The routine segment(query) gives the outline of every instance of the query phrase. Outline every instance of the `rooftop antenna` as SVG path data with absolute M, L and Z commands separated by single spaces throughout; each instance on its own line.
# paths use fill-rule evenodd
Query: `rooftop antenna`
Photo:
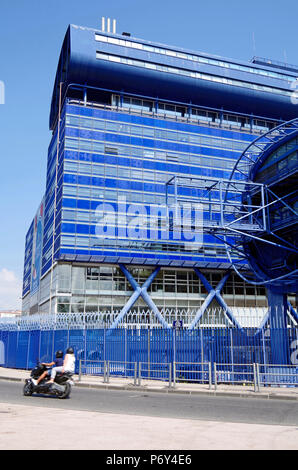
M 287 57 L 287 53 L 285 49 L 284 52 L 284 61 L 287 65 L 288 62 Z
M 112 19 L 112 29 L 111 26 L 111 19 L 109 18 L 102 17 L 102 26 L 101 30 L 102 32 L 106 32 L 116 34 L 116 19 Z
M 256 55 L 256 45 L 255 34 L 253 31 L 252 35 L 253 43 L 253 53 L 255 57 Z

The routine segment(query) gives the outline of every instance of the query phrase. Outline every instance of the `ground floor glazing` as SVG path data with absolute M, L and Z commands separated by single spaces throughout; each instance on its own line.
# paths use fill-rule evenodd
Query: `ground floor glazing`
M 128 302 L 136 290 L 136 286 L 132 286 L 129 280 L 118 265 L 89 265 L 66 263 L 59 263 L 41 279 L 39 289 L 35 294 L 25 296 L 23 300 L 23 314 L 45 313 L 79 313 L 83 314 L 101 312 L 108 316 L 113 320 Z M 194 312 L 201 308 L 210 293 L 194 269 L 168 268 L 161 268 L 157 273 L 147 289 L 148 294 L 158 309 L 163 312 L 175 312 L 176 317 L 182 316 L 189 312 Z M 221 296 L 228 307 L 246 313 L 249 309 L 264 310 L 267 305 L 265 288 L 246 284 L 232 271 L 220 291 Z M 139 287 L 142 287 L 154 270 L 154 267 L 130 266 L 125 266 Z M 140 295 L 127 313 L 127 319 L 143 315 L 148 319 L 148 314 L 150 307 Z M 226 271 L 202 269 L 201 273 L 214 290 L 226 274 Z M 223 309 L 214 298 L 207 307 L 211 311 Z

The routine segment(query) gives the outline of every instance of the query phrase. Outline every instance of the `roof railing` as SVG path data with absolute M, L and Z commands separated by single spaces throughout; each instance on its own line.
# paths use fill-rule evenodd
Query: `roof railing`
M 223 122 L 217 122 L 206 120 L 200 119 L 190 115 L 184 116 L 173 115 L 152 110 L 153 111 L 146 111 L 142 109 L 138 109 L 131 107 L 124 107 L 112 105 L 103 104 L 95 102 L 86 102 L 83 100 L 71 98 L 67 98 L 66 103 L 72 105 L 77 105 L 82 106 L 93 109 L 95 108 L 110 111 L 115 111 L 123 114 L 138 115 L 146 117 L 157 117 L 161 119 L 179 122 L 183 123 L 187 123 L 199 125 L 203 125 L 216 128 L 222 128 L 232 130 L 236 130 L 239 132 L 247 132 L 260 135 L 264 133 L 264 130 L 252 127 L 248 128 L 244 128 L 243 126 L 231 125 L 233 124 L 228 125 Z

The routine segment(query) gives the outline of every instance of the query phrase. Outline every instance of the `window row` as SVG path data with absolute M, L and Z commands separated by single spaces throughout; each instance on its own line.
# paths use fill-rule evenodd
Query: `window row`
M 110 267 L 103 265 L 99 267 L 75 267 L 67 266 L 65 271 L 60 270 L 58 280 L 58 288 L 59 292 L 79 291 L 84 293 L 90 289 L 98 292 L 101 290 L 121 291 L 130 292 L 133 290 L 131 285 L 122 272 L 118 267 Z M 157 275 L 148 290 L 151 292 L 196 293 L 206 294 L 207 292 L 204 286 L 196 274 L 192 271 L 166 270 L 162 269 Z M 253 286 L 245 284 L 242 280 L 232 275 L 226 283 L 223 289 L 223 294 L 232 295 L 237 295 L 256 296 L 265 295 L 265 289 L 258 286 Z M 144 269 L 132 267 L 127 267 L 140 286 L 147 280 L 152 271 Z M 60 302 L 69 303 L 80 303 L 85 302 L 90 304 L 95 301 L 94 297 L 89 297 L 83 298 L 72 294 L 72 297 L 60 297 Z M 225 274 L 221 272 L 209 272 L 204 274 L 210 284 L 215 287 Z
M 158 54 L 169 56 L 200 63 L 222 67 L 234 70 L 246 72 L 269 77 L 291 81 L 295 81 L 295 77 L 279 72 L 275 72 L 262 69 L 251 66 L 247 66 L 228 62 L 212 58 L 203 57 L 195 54 L 190 54 L 185 52 L 170 50 L 172 49 L 143 44 L 133 41 L 100 35 L 96 33 L 95 36 L 96 41 L 101 42 L 108 43 L 124 47 L 132 48 Z
M 298 137 L 296 138 L 291 140 L 287 142 L 281 146 L 274 152 L 270 155 L 270 157 L 265 160 L 263 167 L 266 167 L 276 162 L 277 161 L 285 154 L 298 146 Z
M 267 165 L 262 170 L 258 172 L 255 180 L 261 182 L 265 180 L 267 184 L 270 180 L 270 182 L 275 179 L 279 179 L 287 174 L 292 173 L 295 169 L 297 172 L 298 160 L 298 152 L 296 151 L 281 159 L 281 157 L 277 162 L 272 161 Z
M 164 129 L 137 125 L 127 124 L 120 121 L 114 121 L 100 120 L 92 118 L 87 118 L 82 116 L 68 115 L 66 117 L 66 124 L 73 127 L 90 129 L 95 130 L 101 130 L 118 134 L 130 135 L 161 140 L 167 140 L 186 143 L 196 144 L 202 146 L 207 146 L 219 148 L 224 148 L 230 150 L 244 150 L 248 144 L 247 140 L 242 142 L 235 139 L 228 139 L 219 137 L 207 136 L 202 134 L 194 133 L 179 132 L 174 130 Z M 236 123 L 239 118 L 239 126 L 241 118 L 236 116 L 229 116 L 230 123 Z M 264 121 L 263 124 L 266 130 L 270 124 Z M 211 120 L 213 119 L 208 117 L 206 118 Z
M 127 202 L 132 202 L 154 204 L 166 204 L 166 194 L 162 193 L 156 192 L 153 184 L 150 192 L 148 191 L 133 189 L 122 189 L 120 188 L 110 189 L 106 187 L 98 187 L 86 185 L 80 185 L 67 183 L 63 183 L 63 196 L 67 197 L 71 197 L 75 199 L 87 199 L 90 201 L 96 200 L 115 201 L 125 198 Z M 184 194 L 179 195 L 179 200 L 181 204 L 184 202 L 188 204 L 195 203 L 193 204 L 198 204 L 198 197 L 200 197 L 200 202 L 203 201 L 204 196 L 195 189 L 190 189 Z M 174 199 L 169 197 L 168 201 L 170 204 L 174 204 Z M 208 206 L 207 197 L 205 197 L 206 201 L 206 210 L 210 210 L 210 206 Z M 214 199 L 212 205 L 212 209 L 215 210 Z
M 186 117 L 195 118 L 202 122 L 210 123 L 214 123 L 221 127 L 223 126 L 237 128 L 243 132 L 245 130 L 249 132 L 256 130 L 265 132 L 277 126 L 276 121 L 271 121 L 253 118 L 246 116 L 232 114 L 222 113 L 215 111 L 201 109 L 191 106 L 190 109 L 179 105 L 161 103 L 129 97 L 124 97 L 122 103 L 119 95 L 112 95 L 112 105 L 125 108 L 143 110 L 147 112 L 153 112 L 154 108 L 159 114 L 163 113 L 169 116 Z
M 214 82 L 234 86 L 247 88 L 252 90 L 271 93 L 291 97 L 292 92 L 284 89 L 251 83 L 229 78 L 220 77 L 215 75 L 211 75 L 180 68 L 177 68 L 156 63 L 147 61 L 142 61 L 135 59 L 131 59 L 115 55 L 104 53 L 97 51 L 96 56 L 97 59 L 109 61 L 144 68 L 151 70 L 185 76 L 192 78 Z
M 173 174 L 173 171 L 161 171 L 153 169 L 149 169 L 137 168 L 134 166 L 111 165 L 81 162 L 65 160 L 64 163 L 64 172 L 68 173 L 94 176 L 122 178 L 141 180 L 145 180 L 157 183 L 167 182 Z M 198 168 L 210 167 L 215 169 L 232 170 L 235 164 L 234 161 L 228 161 L 221 159 L 210 159 L 206 162 L 207 158 L 199 158 L 197 164 Z M 178 175 L 190 177 L 192 174 L 191 167 L 188 172 L 175 173 L 178 177 Z
M 165 196 L 157 193 L 148 193 L 136 191 L 118 191 L 108 189 L 103 187 L 81 186 L 76 186 L 64 184 L 63 187 L 63 196 L 67 196 L 79 199 L 97 200 L 114 201 L 118 200 L 118 198 L 124 195 L 128 202 L 135 202 L 154 203 L 161 204 L 165 202 Z
M 226 252 L 225 248 L 205 245 L 197 250 L 194 242 L 184 243 L 171 243 L 143 240 L 130 240 L 104 239 L 97 238 L 93 235 L 84 237 L 82 236 L 73 236 L 63 233 L 61 236 L 61 246 L 64 247 L 80 248 L 90 250 L 101 250 L 110 251 L 112 257 L 113 256 L 123 254 L 127 256 L 133 255 L 138 252 L 147 253 L 150 259 L 153 252 L 166 254 L 175 253 L 192 254 L 190 259 L 193 260 L 193 257 L 200 258 L 204 257 L 209 258 L 213 258 L 217 261 L 220 257 L 222 262 L 226 262 Z
M 187 151 L 183 152 L 140 147 L 134 146 L 124 146 L 120 144 L 112 142 L 111 143 L 75 138 L 65 137 L 65 149 L 70 150 L 107 155 L 128 157 L 130 156 L 148 160 L 164 162 L 196 163 L 200 166 L 212 166 L 215 168 L 233 168 L 233 163 L 231 160 L 231 154 L 226 155 L 218 150 L 212 149 L 213 155 L 204 156 L 204 150 L 200 153 L 192 153 Z M 219 155 L 219 159 L 216 158 L 217 154 Z M 222 163 L 218 162 L 221 158 Z M 236 153 L 235 158 L 238 157 Z

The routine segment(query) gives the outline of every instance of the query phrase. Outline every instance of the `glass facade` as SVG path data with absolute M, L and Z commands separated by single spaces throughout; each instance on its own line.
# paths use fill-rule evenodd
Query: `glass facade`
M 68 104 L 66 108 L 64 123 L 64 146 L 61 224 L 61 253 L 73 253 L 83 255 L 125 256 L 148 259 L 183 260 L 213 262 L 215 256 L 218 261 L 226 262 L 225 248 L 211 236 L 205 235 L 203 244 L 195 254 L 190 245 L 175 241 L 167 231 L 167 214 L 160 214 L 158 231 L 152 235 L 153 231 L 143 230 L 135 239 L 131 236 L 123 240 L 120 233 L 119 215 L 133 218 L 136 213 L 145 215 L 148 226 L 153 215 L 166 206 L 166 182 L 175 175 L 194 177 L 201 176 L 227 178 L 241 152 L 253 138 L 250 133 L 185 123 L 152 117 L 137 116 L 127 112 L 108 111 L 89 107 L 76 106 Z M 107 210 L 110 209 L 110 219 L 107 218 L 107 237 L 98 237 L 97 231 L 99 208 L 103 203 L 107 203 Z M 192 196 L 187 190 L 180 198 L 189 201 L 190 195 L 196 203 L 196 190 Z M 206 205 L 209 198 L 206 194 Z
M 132 287 L 118 266 L 105 264 L 89 266 L 70 263 L 59 263 L 54 270 L 52 282 L 52 289 L 53 297 L 52 310 L 61 313 L 82 313 L 99 312 L 108 314 L 119 313 L 134 292 Z M 208 293 L 205 287 L 192 269 L 186 269 L 162 268 L 147 291 L 160 311 L 170 311 L 184 316 L 188 311 L 193 313 L 200 308 Z M 263 311 L 266 304 L 265 290 L 261 287 L 247 285 L 232 273 L 223 289 L 222 294 L 228 305 L 238 311 L 242 309 L 247 311 L 259 308 Z M 49 304 L 50 272 L 41 281 L 40 296 L 38 300 L 40 313 L 49 313 Z M 153 269 L 137 266 L 132 266 L 130 271 L 138 283 L 142 285 L 151 273 Z M 222 276 L 222 272 L 215 270 L 210 270 L 203 273 L 215 289 Z M 135 316 L 148 311 L 148 307 L 141 297 L 129 312 Z M 30 311 L 29 296 L 25 296 L 23 311 Z M 210 309 L 219 309 L 218 303 L 212 302 Z M 31 312 L 36 312 L 34 307 Z

